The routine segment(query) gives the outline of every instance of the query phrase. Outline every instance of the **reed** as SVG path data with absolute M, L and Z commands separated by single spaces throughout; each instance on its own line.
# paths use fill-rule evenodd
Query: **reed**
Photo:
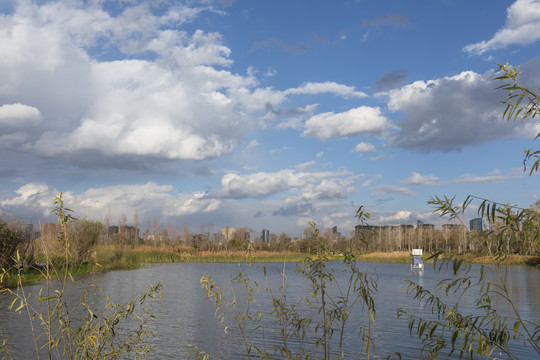
M 141 264 L 146 263 L 188 262 L 285 262 L 296 262 L 306 258 L 307 254 L 291 252 L 281 252 L 253 251 L 247 254 L 244 250 L 232 251 L 200 251 L 187 247 L 176 247 L 154 248 L 146 246 L 142 246 L 135 249 L 122 251 L 122 256 L 132 262 Z
M 375 252 L 365 253 L 361 254 L 356 257 L 358 261 L 363 262 L 370 262 L 393 263 L 411 263 L 411 254 L 407 251 L 400 251 L 398 252 Z

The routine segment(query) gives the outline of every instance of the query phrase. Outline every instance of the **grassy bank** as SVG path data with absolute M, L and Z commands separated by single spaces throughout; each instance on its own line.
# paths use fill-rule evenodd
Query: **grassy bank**
M 84 274 L 94 272 L 102 272 L 114 270 L 126 270 L 139 268 L 145 264 L 153 263 L 190 262 L 224 263 L 267 262 L 299 262 L 309 257 L 308 253 L 287 252 L 252 251 L 249 255 L 244 250 L 226 251 L 198 251 L 190 247 L 174 246 L 157 248 L 148 246 L 141 246 L 129 249 L 123 249 L 113 246 L 100 246 L 95 249 L 92 262 L 71 266 L 70 271 L 72 275 Z M 411 257 L 408 251 L 399 252 L 374 252 L 358 254 L 357 259 L 361 262 L 397 263 L 410 263 Z M 505 258 L 501 263 L 511 265 L 517 265 L 540 266 L 540 256 L 532 256 L 512 255 Z M 22 270 L 22 279 L 24 284 L 36 283 L 43 278 L 42 274 L 43 268 L 30 268 Z M 462 255 L 460 257 L 472 263 L 485 264 L 494 264 L 498 260 L 490 256 Z M 11 287 L 16 286 L 16 271 L 11 271 L 3 280 L 3 285 Z M 339 254 L 329 260 L 338 260 L 342 258 Z M 58 267 L 58 276 L 62 275 L 62 267 Z M 424 259 L 430 256 L 425 254 Z
M 122 256 L 127 263 L 136 263 L 140 264 L 145 263 L 187 262 L 281 262 L 285 261 L 290 262 L 296 262 L 305 258 L 307 254 L 292 252 L 281 252 L 253 251 L 248 254 L 245 250 L 224 251 L 198 251 L 195 249 L 187 247 L 170 247 L 156 248 L 145 246 L 141 246 L 134 249 L 122 251 Z
M 108 247 L 104 252 L 108 254 L 115 254 L 112 259 L 103 262 L 105 269 L 124 269 L 135 268 L 145 263 L 192 262 L 286 262 L 299 262 L 310 256 L 308 253 L 288 252 L 253 251 L 248 254 L 245 250 L 224 251 L 201 251 L 188 247 L 164 247 L 158 248 L 147 246 L 141 246 L 136 248 L 122 250 Z M 467 255 L 458 256 L 473 263 L 486 264 L 493 264 L 499 261 L 503 264 L 514 265 L 530 265 L 535 266 L 540 265 L 540 256 L 534 256 L 512 255 L 508 256 L 501 261 L 491 256 Z M 411 263 L 411 255 L 407 250 L 398 252 L 371 252 L 358 254 L 357 258 L 359 262 Z M 337 254 L 330 260 L 338 260 L 342 257 Z M 428 258 L 431 254 L 425 254 L 424 259 Z

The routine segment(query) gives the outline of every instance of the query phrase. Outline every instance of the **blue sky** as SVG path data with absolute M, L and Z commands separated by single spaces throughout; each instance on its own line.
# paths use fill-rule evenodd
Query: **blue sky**
M 522 168 L 523 147 L 535 147 L 533 138 L 540 129 L 534 121 L 507 123 L 502 118 L 504 93 L 495 90 L 495 63 L 508 62 L 520 68 L 525 86 L 540 87 L 540 0 L 438 1 L 264 1 L 256 0 L 150 1 L 0 1 L 0 208 L 4 217 L 34 220 L 38 212 L 42 219 L 53 220 L 50 213 L 55 194 L 61 191 L 78 216 L 102 221 L 109 213 L 113 223 L 124 213 L 132 224 L 135 211 L 143 228 L 156 217 L 163 227 L 188 225 L 191 231 L 215 231 L 224 226 L 249 227 L 259 234 L 262 228 L 298 236 L 312 219 L 324 230 L 335 225 L 346 236 L 355 225 L 354 206 L 365 205 L 375 224 L 416 224 L 417 220 L 439 225 L 443 222 L 426 203 L 432 196 L 445 194 L 462 200 L 469 194 L 527 207 L 540 199 L 538 176 L 526 176 Z

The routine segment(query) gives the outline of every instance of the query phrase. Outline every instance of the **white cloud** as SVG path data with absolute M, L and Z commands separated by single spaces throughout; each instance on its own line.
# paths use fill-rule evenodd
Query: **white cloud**
M 376 151 L 376 150 L 375 146 L 369 143 L 363 142 L 361 142 L 357 144 L 354 149 L 355 152 L 367 153 L 371 153 Z
M 174 201 L 172 207 L 164 212 L 164 215 L 175 216 L 183 216 L 201 213 L 208 213 L 213 212 L 219 209 L 222 204 L 221 200 L 215 199 L 207 199 L 205 193 L 198 192 L 190 197 L 184 198 L 180 198 Z
M 390 216 L 380 216 L 378 221 L 382 224 L 407 224 L 412 222 L 416 217 L 411 211 L 407 211 L 401 210 Z
M 296 168 L 302 171 L 305 171 L 310 168 L 316 165 L 316 161 L 312 160 L 313 161 L 304 162 L 306 163 L 299 164 L 295 166 Z
M 525 45 L 533 43 L 540 39 L 540 0 L 516 0 L 507 10 L 507 19 L 504 27 L 496 32 L 494 36 L 489 40 L 467 45 L 463 50 L 469 53 L 476 54 L 482 54 L 488 51 L 506 47 L 513 44 Z
M 396 194 L 404 196 L 412 196 L 417 195 L 415 192 L 410 190 L 406 188 L 393 185 L 379 185 L 374 187 L 371 195 L 373 196 L 382 195 L 392 194 Z
M 367 96 L 353 87 L 333 82 L 310 82 L 284 91 L 260 87 L 254 71 L 248 69 L 246 76 L 231 72 L 231 51 L 223 42 L 221 34 L 199 30 L 189 33 L 181 28 L 204 11 L 217 12 L 212 7 L 171 3 L 158 7 L 151 3 L 127 2 L 119 13 L 112 12 L 101 2 L 74 2 L 52 1 L 42 4 L 18 1 L 12 14 L 3 15 L 0 25 L 0 71 L 3 75 L 0 87 L 0 98 L 5 105 L 0 110 L 0 125 L 15 124 L 25 130 L 12 134 L 3 134 L 5 141 L 0 145 L 5 148 L 41 156 L 60 158 L 82 165 L 88 164 L 124 167 L 128 159 L 133 163 L 151 158 L 153 164 L 165 160 L 202 160 L 221 156 L 234 150 L 246 134 L 259 125 L 256 118 L 270 107 L 275 108 L 293 95 L 333 94 L 346 98 L 361 98 Z M 334 122 L 346 121 L 349 128 L 328 136 L 344 136 L 367 132 L 379 132 L 386 121 L 377 110 L 359 108 L 331 117 Z M 311 116 L 316 105 L 308 105 L 283 114 L 289 119 L 277 126 L 283 128 L 300 128 L 306 117 Z M 314 124 L 317 120 L 313 117 L 306 128 L 305 135 L 324 136 L 323 126 Z M 270 67 L 266 75 L 272 75 L 274 71 Z
M 433 185 L 438 183 L 439 179 L 439 178 L 432 174 L 426 175 L 422 175 L 416 172 L 413 172 L 411 176 L 408 178 L 402 181 L 403 184 L 408 185 Z
M 103 220 L 110 210 L 111 223 L 115 223 L 121 214 L 133 214 L 137 211 L 141 219 L 146 218 L 167 216 L 186 216 L 194 214 L 210 213 L 218 210 L 222 203 L 221 199 L 208 199 L 204 193 L 198 192 L 192 194 L 186 193 L 176 193 L 172 185 L 162 185 L 152 182 L 143 184 L 106 186 L 99 188 L 91 188 L 79 194 L 72 192 L 65 192 L 63 198 L 66 206 L 76 211 L 75 216 L 82 218 L 86 217 L 97 220 Z M 40 212 L 46 216 L 50 213 L 53 206 L 54 199 L 58 194 L 57 190 L 43 183 L 30 183 L 20 187 L 15 193 L 16 195 L 0 201 L 0 205 L 9 211 L 25 211 L 38 207 Z
M 285 94 L 307 94 L 314 95 L 324 93 L 330 93 L 346 97 L 350 97 L 363 98 L 368 96 L 363 92 L 354 91 L 356 89 L 352 86 L 348 86 L 340 84 L 333 82 L 325 82 L 315 83 L 309 82 L 300 87 L 285 90 Z
M 27 208 L 34 209 L 37 207 L 41 210 L 48 209 L 52 209 L 52 205 L 55 197 L 59 193 L 55 189 L 43 183 L 30 183 L 23 185 L 15 191 L 16 196 L 0 201 L 0 205 L 6 209 L 11 208 L 22 209 Z
M 411 149 L 427 151 L 435 150 L 444 151 L 458 150 L 464 146 L 474 145 L 499 139 L 521 137 L 530 137 L 537 133 L 538 125 L 533 122 L 527 122 L 523 124 L 516 122 L 509 123 L 502 118 L 504 109 L 499 100 L 504 99 L 506 94 L 493 90 L 499 84 L 493 80 L 496 75 L 492 70 L 482 75 L 471 71 L 466 71 L 454 76 L 426 81 L 418 81 L 400 88 L 385 93 L 388 97 L 388 107 L 390 111 L 403 113 L 402 117 L 394 124 L 400 129 L 389 138 L 390 145 Z M 523 73 L 523 79 L 531 81 L 540 79 L 540 68 L 526 65 L 527 71 Z M 540 59 L 532 59 L 531 63 L 539 63 Z
M 301 190 L 300 195 L 302 200 L 331 200 L 342 199 L 346 198 L 346 194 L 354 192 L 355 189 L 350 180 L 334 179 L 323 179 L 320 183 L 316 184 L 306 184 Z
M 509 179 L 523 177 L 524 173 L 522 168 L 512 169 L 508 174 L 503 174 L 499 171 L 494 171 L 485 175 L 463 174 L 457 178 L 452 181 L 455 183 L 486 183 L 503 182 Z
M 346 194 L 354 191 L 354 184 L 357 180 L 350 173 L 344 172 L 303 172 L 287 169 L 276 172 L 262 172 L 251 174 L 243 174 L 229 173 L 223 176 L 221 180 L 221 188 L 210 193 L 208 197 L 221 199 L 225 198 L 240 199 L 254 198 L 259 199 L 265 198 L 275 194 L 282 193 L 286 194 L 293 193 L 298 195 L 294 198 L 304 201 L 310 200 L 331 199 L 340 199 L 345 198 Z
M 361 107 L 351 109 L 342 113 L 335 113 L 329 112 L 316 115 L 307 120 L 305 124 L 305 128 L 303 135 L 309 137 L 315 137 L 324 140 L 335 138 L 360 135 L 361 134 L 380 134 L 386 130 L 388 126 L 388 120 L 381 113 L 380 108 L 376 107 L 361 106 Z
M 7 104 L 0 106 L 0 126 L 5 125 L 12 127 L 20 127 L 28 125 L 32 125 L 38 123 L 41 119 L 41 114 L 37 108 L 19 103 L 13 104 Z
M 260 145 L 259 142 L 255 139 L 254 139 L 248 144 L 247 148 L 249 149 L 252 149 L 259 146 Z
M 277 74 L 277 70 L 273 69 L 275 68 L 269 67 L 264 74 L 265 77 L 272 77 L 276 75 Z
M 262 172 L 249 175 L 242 175 L 231 173 L 224 175 L 221 180 L 221 188 L 209 195 L 215 198 L 231 198 L 235 199 L 248 198 L 263 198 L 276 193 L 288 191 L 290 187 L 300 186 L 301 182 L 301 173 L 297 173 L 292 170 L 283 170 L 276 173 L 268 173 Z
M 0 72 L 3 76 L 0 86 L 0 98 L 6 104 L 0 110 L 0 124 L 13 124 L 16 119 L 19 126 L 36 125 L 1 145 L 41 156 L 62 157 L 77 162 L 88 157 L 117 158 L 120 163 L 124 157 L 152 157 L 156 159 L 201 159 L 220 156 L 235 148 L 243 135 L 257 125 L 249 112 L 263 111 L 267 103 L 278 104 L 287 97 L 284 93 L 268 88 L 255 88 L 258 82 L 253 75 L 240 76 L 222 68 L 231 65 L 230 49 L 222 44 L 221 34 L 198 31 L 191 34 L 179 30 L 179 26 L 194 19 L 202 10 L 214 11 L 208 7 L 189 7 L 179 4 L 170 4 L 157 10 L 150 4 L 129 5 L 118 15 L 111 14 L 98 2 L 89 3 L 53 1 L 42 5 L 19 1 L 13 14 L 3 16 L 0 28 L 2 43 L 0 50 Z M 111 56 L 117 59 L 128 56 L 129 60 L 107 60 Z

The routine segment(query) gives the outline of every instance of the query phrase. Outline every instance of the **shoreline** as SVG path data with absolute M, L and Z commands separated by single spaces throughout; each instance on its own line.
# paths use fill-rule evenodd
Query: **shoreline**
M 228 251 L 198 251 L 192 248 L 182 247 L 155 248 L 144 246 L 131 249 L 120 249 L 110 246 L 102 246 L 95 250 L 93 262 L 98 266 L 88 263 L 77 265 L 73 265 L 70 270 L 71 275 L 77 275 L 106 272 L 117 270 L 129 270 L 144 267 L 145 264 L 158 263 L 187 262 L 214 263 L 264 263 L 279 262 L 298 263 L 312 256 L 311 254 L 286 251 L 282 252 L 234 250 Z M 540 256 L 510 255 L 502 260 L 492 256 L 467 254 L 461 255 L 444 254 L 439 257 L 448 256 L 475 264 L 508 265 L 540 267 Z M 407 250 L 398 252 L 373 252 L 356 254 L 357 262 L 378 263 L 411 263 L 411 255 Z M 29 285 L 40 281 L 44 278 L 36 267 L 22 270 L 23 285 Z M 15 270 L 3 285 L 9 287 L 16 287 L 17 283 L 13 281 L 18 277 Z M 327 257 L 329 261 L 338 261 L 344 259 L 342 254 L 336 253 Z M 427 260 L 432 254 L 424 254 L 424 264 L 432 263 L 433 259 Z M 57 275 L 61 275 L 60 271 Z

